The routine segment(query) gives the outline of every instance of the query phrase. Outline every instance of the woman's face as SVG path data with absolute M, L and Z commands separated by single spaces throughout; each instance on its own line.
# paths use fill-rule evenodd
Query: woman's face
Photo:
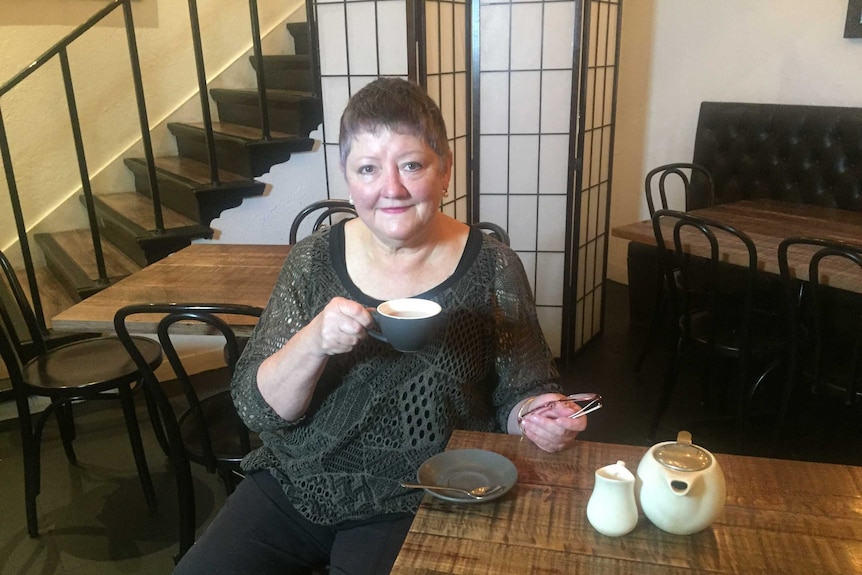
M 393 133 L 385 129 L 377 133 L 360 133 L 353 141 L 344 168 L 345 178 L 358 215 L 377 237 L 384 242 L 397 245 L 408 244 L 413 240 L 419 240 L 431 221 L 439 212 L 439 206 L 444 190 L 448 187 L 451 170 L 451 158 L 447 158 L 443 167 L 438 156 L 423 140 L 414 136 Z

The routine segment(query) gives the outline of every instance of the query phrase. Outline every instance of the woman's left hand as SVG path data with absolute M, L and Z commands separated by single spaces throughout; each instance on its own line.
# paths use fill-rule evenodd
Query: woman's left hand
M 572 446 L 578 434 L 587 428 L 587 416 L 572 419 L 568 417 L 577 412 L 578 407 L 567 402 L 563 403 L 555 403 L 526 415 L 521 421 L 519 426 L 522 433 L 544 451 L 553 452 L 564 450 Z M 565 395 L 554 393 L 549 393 L 534 397 L 531 403 L 524 412 L 546 403 L 566 399 Z M 513 411 L 517 411 L 523 405 L 519 403 Z

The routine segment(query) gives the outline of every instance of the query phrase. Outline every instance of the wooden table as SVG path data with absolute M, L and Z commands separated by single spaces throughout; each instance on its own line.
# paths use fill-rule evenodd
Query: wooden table
M 555 454 L 544 453 L 533 444 L 516 436 L 460 431 L 453 434 L 447 449 L 479 448 L 497 452 L 510 459 L 518 468 L 518 484 L 502 498 L 482 504 L 452 504 L 426 494 L 391 573 L 395 575 L 456 574 L 460 575 L 605 574 L 658 575 L 704 573 L 850 574 L 862 572 L 862 467 L 715 454 L 724 469 L 727 484 L 727 504 L 721 516 L 706 530 L 690 536 L 671 535 L 652 525 L 642 514 L 634 531 L 617 539 L 596 533 L 586 518 L 586 506 L 594 485 L 594 470 L 621 459 L 634 471 L 646 448 L 622 445 L 582 442 L 569 451 Z
M 55 331 L 113 331 L 113 316 L 119 308 L 132 303 L 224 303 L 244 304 L 264 307 L 267 303 L 279 272 L 290 249 L 289 245 L 193 244 L 135 273 L 64 311 L 51 320 Z M 155 333 L 155 321 L 159 316 L 133 316 L 129 322 L 130 330 L 136 333 Z M 227 318 L 239 335 L 250 333 L 253 318 Z
M 783 239 L 793 236 L 809 236 L 862 245 L 862 212 L 856 212 L 770 200 L 745 200 L 692 211 L 691 214 L 728 224 L 749 235 L 757 248 L 759 269 L 770 273 L 779 274 L 777 254 L 778 246 Z M 842 289 L 862 293 L 862 283 L 847 262 L 828 258 L 823 262 L 821 283 Z M 612 230 L 613 236 L 649 245 L 655 245 L 655 237 L 651 220 L 646 220 L 617 227 Z M 797 278 L 808 280 L 808 261 L 815 248 L 794 248 L 787 253 L 791 271 Z M 748 265 L 747 256 L 740 250 L 734 252 L 732 248 L 721 253 L 721 258 L 731 264 Z M 686 251 L 699 255 L 709 255 L 705 243 L 695 242 L 686 246 Z M 672 232 L 669 225 L 664 234 L 667 247 L 673 248 Z M 724 242 L 721 248 L 726 248 L 728 244 Z

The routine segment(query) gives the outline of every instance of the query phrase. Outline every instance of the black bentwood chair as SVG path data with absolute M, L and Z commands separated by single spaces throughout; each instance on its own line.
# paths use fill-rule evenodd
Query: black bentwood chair
M 289 235 L 289 244 L 296 244 L 301 226 L 306 219 L 314 215 L 315 219 L 312 223 L 310 233 L 315 232 L 326 225 L 330 225 L 336 221 L 333 217 L 343 213 L 343 218 L 351 218 L 356 216 L 355 208 L 348 200 L 329 199 L 313 202 L 301 210 L 295 217 L 291 225 Z
M 741 431 L 745 431 L 752 400 L 769 374 L 780 365 L 786 340 L 784 322 L 779 314 L 762 309 L 756 305 L 758 282 L 756 249 L 751 239 L 744 233 L 722 223 L 671 210 L 657 210 L 652 220 L 662 268 L 666 276 L 671 308 L 677 321 L 677 342 L 649 431 L 649 437 L 653 438 L 673 393 L 683 358 L 695 351 L 706 352 L 702 365 L 707 371 L 704 389 L 704 403 L 712 379 L 721 372 L 717 360 L 725 359 L 735 366 L 722 384 L 736 382 L 728 389 L 738 400 L 736 417 L 742 421 Z M 725 250 L 737 252 L 744 262 L 740 267 L 744 273 L 742 285 L 725 291 L 726 283 L 719 277 L 728 269 L 722 265 L 720 253 Z M 692 273 L 695 258 L 687 257 L 685 246 L 706 248 L 709 256 L 697 259 L 696 273 Z M 672 230 L 673 250 L 666 248 L 664 235 L 667 229 Z
M 315 202 L 302 209 L 295 217 L 290 227 L 289 238 L 290 244 L 295 244 L 298 238 L 301 227 L 306 219 L 314 215 L 315 219 L 311 224 L 310 233 L 317 232 L 320 228 L 338 221 L 338 214 L 342 214 L 342 219 L 348 219 L 357 215 L 353 205 L 347 200 L 327 199 Z M 506 245 L 510 245 L 510 240 L 506 231 L 500 226 L 491 222 L 479 222 L 471 225 L 482 230 Z
M 346 200 L 333 200 L 329 199 L 311 203 L 302 209 L 293 219 L 290 227 L 289 242 L 294 245 L 299 236 L 300 228 L 305 220 L 313 215 L 315 219 L 311 224 L 311 234 L 325 226 L 339 221 L 338 214 L 342 214 L 341 219 L 347 219 L 356 217 L 356 211 L 351 203 Z M 477 222 L 473 226 L 492 236 L 502 243 L 509 245 L 509 234 L 500 226 L 492 222 Z
M 668 196 L 669 182 L 672 193 L 679 196 L 673 203 L 683 202 L 684 209 L 679 211 L 687 212 L 691 209 L 710 207 L 714 206 L 714 183 L 710 172 L 701 165 L 690 163 L 671 163 L 659 166 L 649 171 L 644 179 L 644 189 L 650 216 L 652 217 L 658 209 L 667 210 L 671 208 Z M 650 321 L 648 333 L 636 362 L 634 372 L 639 373 L 648 354 L 651 350 L 664 316 L 663 312 L 667 298 L 666 275 L 659 264 L 656 268 L 656 286 L 654 292 L 655 299 Z M 678 272 L 674 277 L 678 277 Z
M 48 343 L 29 302 L 8 259 L 0 251 L 0 265 L 3 271 L 2 296 L 0 300 L 0 357 L 6 365 L 15 399 L 22 441 L 25 487 L 25 503 L 28 533 L 32 537 L 38 537 L 38 520 L 36 502 L 41 486 L 40 444 L 43 428 L 52 412 L 57 420 L 62 442 L 68 462 L 78 464 L 72 442 L 76 436 L 71 405 L 82 400 L 120 400 L 138 473 L 148 506 L 154 510 L 157 504 L 153 486 L 147 465 L 132 394 L 142 377 L 142 372 L 129 358 L 121 341 L 116 337 L 88 337 L 59 345 Z M 128 343 L 134 346 L 148 370 L 158 367 L 162 360 L 161 347 L 155 342 L 146 338 L 136 337 Z M 47 398 L 51 403 L 40 413 L 31 413 L 30 400 L 33 396 Z
M 141 304 L 127 306 L 117 311 L 114 321 L 116 332 L 131 356 L 144 374 L 144 381 L 154 396 L 161 418 L 168 445 L 168 455 L 175 472 L 179 506 L 179 552 L 175 559 L 179 560 L 194 543 L 196 518 L 194 490 L 190 462 L 204 466 L 209 473 L 217 473 L 224 484 L 226 494 L 230 494 L 242 478 L 239 465 L 243 457 L 261 444 L 257 435 L 250 433 L 236 412 L 228 385 L 206 392 L 202 389 L 205 377 L 189 376 L 172 339 L 172 327 L 180 323 L 173 331 L 174 335 L 184 332 L 190 323 L 205 324 L 207 334 L 224 337 L 224 362 L 231 376 L 241 353 L 242 340 L 238 338 L 226 320 L 230 316 L 245 316 L 259 318 L 263 310 L 258 307 L 228 304 Z M 135 346 L 128 330 L 127 319 L 138 314 L 163 314 L 156 331 L 165 355 L 182 389 L 182 405 L 175 408 L 157 378 Z
M 832 287 L 821 282 L 822 267 L 831 264 L 841 265 L 838 273 L 862 286 L 862 247 L 819 238 L 805 237 L 790 237 L 781 242 L 778 251 L 779 266 L 788 306 L 789 325 L 787 329 L 792 338 L 788 350 L 788 377 L 782 400 L 778 429 L 780 435 L 793 394 L 798 392 L 806 413 L 823 406 L 833 414 L 836 403 L 848 406 L 852 417 L 859 417 L 853 413 L 862 403 L 862 296 Z M 807 262 L 808 282 L 798 280 L 790 271 L 789 255 L 792 251 L 806 256 Z M 800 381 L 806 383 L 805 387 L 798 385 Z

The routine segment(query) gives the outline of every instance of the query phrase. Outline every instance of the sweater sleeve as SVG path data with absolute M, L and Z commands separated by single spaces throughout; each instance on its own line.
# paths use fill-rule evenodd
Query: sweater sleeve
M 510 410 L 525 397 L 551 392 L 561 392 L 554 360 L 539 323 L 533 295 L 521 261 L 513 251 L 506 247 L 499 250 L 494 286 L 495 368 L 498 381 L 492 398 L 497 409 L 497 419 L 501 429 L 506 430 Z
M 249 429 L 257 432 L 272 431 L 293 425 L 297 422 L 288 422 L 281 418 L 263 398 L 257 384 L 257 372 L 262 362 L 276 352 L 318 313 L 312 298 L 315 291 L 308 280 L 315 277 L 314 271 L 308 268 L 309 262 L 313 262 L 321 250 L 316 244 L 321 242 L 313 240 L 296 245 L 290 252 L 280 273 L 266 308 L 252 334 L 237 364 L 231 385 L 232 396 L 238 413 Z

